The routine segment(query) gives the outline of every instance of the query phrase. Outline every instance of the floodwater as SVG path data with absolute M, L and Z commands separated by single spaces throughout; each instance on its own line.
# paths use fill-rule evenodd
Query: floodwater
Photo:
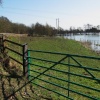
M 71 34 L 67 34 L 63 37 L 65 38 L 72 39 L 77 41 L 86 42 L 91 42 L 91 48 L 96 51 L 99 51 L 100 53 L 100 33 L 94 34 L 90 33 L 92 34 L 81 34 L 83 35 L 79 34 L 75 35 Z

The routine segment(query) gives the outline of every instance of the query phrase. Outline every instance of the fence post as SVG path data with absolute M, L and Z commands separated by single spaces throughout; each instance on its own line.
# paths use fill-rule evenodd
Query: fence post
M 28 54 L 28 46 L 29 45 L 25 44 L 23 46 L 23 77 L 24 75 L 27 79 L 28 77 L 28 58 L 27 60 Z
M 2 52 L 3 54 L 4 50 L 4 41 L 3 34 L 0 34 L 0 52 Z

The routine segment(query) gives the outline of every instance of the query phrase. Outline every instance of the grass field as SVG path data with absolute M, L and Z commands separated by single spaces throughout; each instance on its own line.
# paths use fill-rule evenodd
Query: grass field
M 80 43 L 76 41 L 72 40 L 65 39 L 61 38 L 49 37 L 37 37 L 15 36 L 8 36 L 8 39 L 14 41 L 18 43 L 25 44 L 23 43 L 28 43 L 28 48 L 34 50 L 40 50 L 45 51 L 58 52 L 70 54 L 74 54 L 90 56 L 100 57 L 100 55 L 97 55 L 96 53 L 89 49 L 85 47 Z M 59 92 L 65 95 L 67 95 L 68 91 L 65 90 L 56 86 L 54 86 L 48 83 L 41 81 L 43 80 L 48 81 L 53 83 L 58 84 L 61 86 L 68 87 L 68 82 L 59 81 L 59 80 L 43 75 L 33 81 L 38 84 Z M 47 100 L 66 100 L 66 98 L 64 98 L 61 96 L 53 93 L 49 91 L 45 90 L 42 88 L 34 85 L 38 92 L 37 93 L 42 99 L 42 97 Z M 77 83 L 92 87 L 99 89 L 100 89 L 100 83 L 99 83 L 93 80 L 87 79 L 86 79 L 79 77 L 71 75 L 70 80 Z M 88 89 L 80 87 L 81 86 L 75 86 L 77 85 L 70 84 L 70 89 L 81 92 L 87 94 L 91 96 L 100 98 L 99 92 L 92 91 Z M 31 53 L 31 56 L 43 59 L 55 61 L 59 61 L 63 56 L 54 55 L 50 54 L 35 53 Z M 100 61 L 91 60 L 87 59 L 79 58 L 76 57 L 75 59 L 81 63 L 82 65 L 91 67 L 92 68 L 99 68 L 100 70 Z M 68 80 L 68 74 L 63 73 L 51 70 L 50 70 L 45 73 L 46 74 L 51 75 L 55 77 L 58 77 L 65 80 Z M 75 73 L 76 74 L 84 75 L 88 76 L 88 73 L 83 69 L 71 67 L 70 70 L 70 71 Z M 48 68 L 53 65 L 51 64 L 53 63 L 46 63 L 43 61 L 32 60 L 30 61 L 36 65 L 42 66 L 46 66 Z M 70 93 L 70 97 L 74 98 L 74 100 L 92 100 L 81 96 L 74 93 Z M 68 66 L 60 65 L 58 65 L 53 68 L 63 71 L 69 71 Z M 35 66 L 30 66 L 30 69 L 35 71 L 43 73 L 42 72 L 46 69 L 44 68 L 43 68 Z M 19 51 L 19 53 L 22 49 L 19 47 L 12 45 L 9 43 L 6 44 L 6 45 L 13 49 Z M 22 58 L 18 56 L 11 52 L 8 52 L 8 54 L 14 57 L 18 60 L 20 61 Z M 100 73 L 99 72 L 95 72 L 91 71 L 91 72 L 94 76 L 98 78 L 100 77 Z M 35 72 L 31 72 L 29 73 L 35 77 L 40 74 Z M 72 64 L 77 64 L 72 60 L 69 62 Z M 64 63 L 68 62 L 68 59 L 67 59 L 62 62 Z

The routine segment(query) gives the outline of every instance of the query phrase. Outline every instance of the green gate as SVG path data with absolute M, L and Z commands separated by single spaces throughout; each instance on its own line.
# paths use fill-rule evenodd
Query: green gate
M 49 95 L 53 98 L 54 98 L 62 100 L 66 99 L 75 100 L 99 100 L 100 98 L 100 58 L 98 57 L 83 56 L 79 55 L 69 54 L 52 52 L 42 51 L 32 50 L 28 50 L 28 78 L 34 85 L 39 87 L 43 94 Z M 49 92 L 45 92 L 43 92 L 47 90 L 49 90 Z M 41 90 L 44 89 L 46 90 Z

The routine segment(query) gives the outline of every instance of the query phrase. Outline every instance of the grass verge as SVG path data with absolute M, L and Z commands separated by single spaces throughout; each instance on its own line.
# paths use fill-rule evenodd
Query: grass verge
M 94 52 L 93 51 L 86 48 L 81 44 L 79 42 L 72 40 L 56 38 L 46 37 L 16 37 L 18 38 L 10 36 L 9 39 L 21 44 L 28 43 L 28 48 L 34 50 L 39 50 L 55 52 L 60 52 L 70 54 L 76 54 L 81 55 L 94 56 L 99 57 L 99 55 L 98 55 Z M 60 86 L 68 87 L 68 83 L 60 81 L 56 79 L 48 77 L 48 76 L 43 75 L 38 78 L 40 79 L 35 79 L 34 82 L 38 84 L 43 86 L 48 87 L 53 90 L 59 91 L 63 94 L 67 95 L 68 91 L 62 89 L 57 87 L 58 86 L 54 86 L 50 84 L 48 84 L 51 82 L 57 84 L 62 85 Z M 96 88 L 100 88 L 100 83 L 99 83 L 95 81 L 91 81 L 91 80 L 78 77 L 72 76 L 72 74 L 70 80 L 79 84 L 81 84 L 94 87 Z M 54 99 L 52 100 L 62 100 L 66 99 L 59 95 L 54 94 L 51 92 L 47 91 L 40 87 L 36 86 L 38 89 L 39 90 L 38 93 L 40 96 L 41 97 L 47 98 L 49 97 Z M 48 54 L 35 53 L 31 53 L 32 58 L 33 57 L 36 57 L 49 60 L 57 61 L 61 59 L 63 57 L 61 56 L 57 56 L 49 54 L 47 55 Z M 84 66 L 88 66 L 96 68 L 100 68 L 100 61 L 91 60 L 79 58 L 75 58 Z M 94 97 L 99 97 L 99 93 L 95 93 L 94 91 L 90 91 L 89 89 L 82 88 L 78 86 L 70 84 L 70 89 L 73 89 L 80 92 L 90 95 Z M 46 74 L 61 78 L 63 77 L 63 79 L 68 80 L 68 74 L 57 72 L 53 70 L 50 70 L 45 73 Z M 78 73 L 78 74 L 88 76 L 88 74 L 84 69 L 76 68 L 70 67 L 71 72 Z M 40 66 L 45 66 L 48 68 L 53 64 L 51 63 L 46 63 L 42 61 L 33 60 L 32 63 L 36 64 Z M 90 100 L 86 98 L 81 96 L 74 93 L 70 93 L 70 97 L 72 97 L 76 100 Z M 68 66 L 58 65 L 54 67 L 62 71 L 68 71 Z M 30 69 L 35 71 L 42 72 L 46 69 L 43 68 L 34 66 L 29 66 L 31 67 Z M 18 47 L 12 46 L 11 44 L 7 44 L 7 45 L 16 50 L 20 51 L 22 50 Z M 21 58 L 11 52 L 9 52 L 9 55 L 11 55 L 15 57 L 20 60 L 21 60 Z M 99 78 L 100 74 L 100 73 L 93 72 L 91 71 L 95 76 Z M 38 73 L 33 72 L 29 73 L 34 76 L 34 77 L 38 75 Z M 50 81 L 49 82 L 49 83 L 43 82 L 42 80 Z M 71 64 L 76 64 L 73 60 L 69 62 L 73 63 Z M 64 61 L 65 64 L 67 60 L 68 62 L 68 59 Z

